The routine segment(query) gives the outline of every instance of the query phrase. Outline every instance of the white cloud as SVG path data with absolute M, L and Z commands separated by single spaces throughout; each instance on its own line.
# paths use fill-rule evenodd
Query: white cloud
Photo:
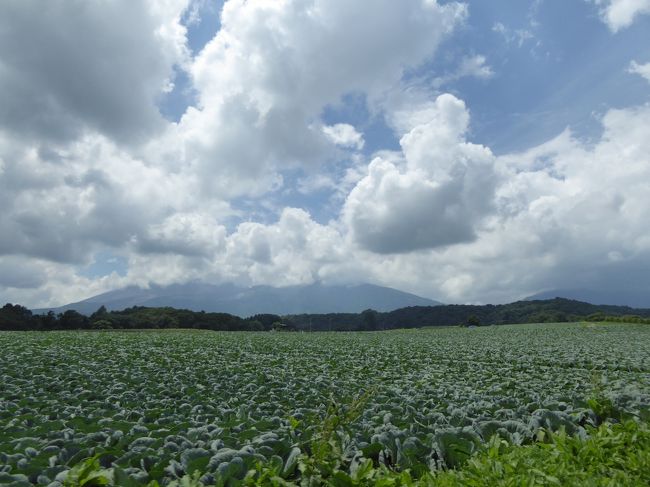
M 159 223 L 150 224 L 144 235 L 134 237 L 134 242 L 140 252 L 155 253 L 171 253 L 190 256 L 194 255 L 210 257 L 214 257 L 215 253 L 223 249 L 225 245 L 226 230 L 224 226 L 218 223 L 214 216 L 196 211 L 188 213 L 174 213 Z
M 646 81 L 650 82 L 650 63 L 642 64 L 637 63 L 636 61 L 632 61 L 628 70 L 630 73 L 637 74 L 641 76 L 646 79 Z
M 352 268 L 347 261 L 341 234 L 333 227 L 316 223 L 304 209 L 285 208 L 276 223 L 268 224 L 249 222 L 241 223 L 224 241 L 218 252 L 208 258 L 204 256 L 185 256 L 175 253 L 139 254 L 133 255 L 129 264 L 129 280 L 145 283 L 150 281 L 165 284 L 200 279 L 223 282 L 235 282 L 245 285 L 266 284 L 282 286 L 309 283 L 322 279 L 326 280 L 332 276 L 339 276 L 339 269 Z
M 610 293 L 617 290 L 650 292 L 646 277 L 650 269 L 650 237 L 645 220 L 650 212 L 650 201 L 647 196 L 650 173 L 650 104 L 639 107 L 609 111 L 603 118 L 603 136 L 594 144 L 585 144 L 566 131 L 553 140 L 522 153 L 497 157 L 494 162 L 497 184 L 494 195 L 494 204 L 475 231 L 475 239 L 457 244 L 389 254 L 381 254 L 360 249 L 350 250 L 349 260 L 361 265 L 357 272 L 369 280 L 433 297 L 448 302 L 505 302 L 524 297 L 545 289 L 566 288 L 600 289 Z M 403 166 L 374 161 L 370 173 L 363 182 L 385 195 L 407 188 L 413 191 L 400 193 L 403 199 L 425 192 L 426 177 L 420 180 L 404 178 L 413 171 L 405 160 Z M 394 198 L 395 205 L 387 204 L 373 215 L 380 224 L 388 214 L 396 221 L 401 210 L 402 221 L 413 221 L 414 208 L 422 212 L 422 205 L 411 207 Z M 404 234 L 408 242 L 432 231 L 431 219 L 421 218 L 421 234 L 411 231 L 406 222 Z M 385 228 L 369 222 L 360 229 L 368 231 Z M 368 194 L 368 206 L 381 204 Z M 353 236 L 355 220 L 350 220 L 351 230 Z
M 476 55 L 472 56 L 466 56 L 462 59 L 456 75 L 460 78 L 461 77 L 470 76 L 485 79 L 492 77 L 495 73 L 490 66 L 486 64 L 486 57 L 482 55 Z
M 465 77 L 474 77 L 480 79 L 488 79 L 494 76 L 494 71 L 487 63 L 486 57 L 482 55 L 475 55 L 471 56 L 463 56 L 459 64 L 456 69 L 452 72 L 434 79 L 434 86 L 439 87 Z
M 506 27 L 502 22 L 497 22 L 492 26 L 492 31 L 501 35 L 508 44 L 515 44 L 521 48 L 525 42 L 536 38 L 531 30 L 527 29 L 513 29 Z
M 47 260 L 54 266 L 88 264 L 96 251 L 107 247 L 127 255 L 133 269 L 126 278 L 135 282 L 149 275 L 165 281 L 164 269 L 170 266 L 169 276 L 202 274 L 188 269 L 200 262 L 202 268 L 226 247 L 224 220 L 232 215 L 229 198 L 263 194 L 283 186 L 285 168 L 313 167 L 339 155 L 336 144 L 361 149 L 364 138 L 349 125 L 341 124 L 324 129 L 320 117 L 323 108 L 348 92 L 378 93 L 399 83 L 404 70 L 430 58 L 443 38 L 465 17 L 466 7 L 456 3 L 440 5 L 430 0 L 408 0 L 398 5 L 388 0 L 374 0 L 370 5 L 353 5 L 343 1 L 227 1 L 222 16 L 222 29 L 192 61 L 189 57 L 185 29 L 179 21 L 188 6 L 188 1 L 114 2 L 109 5 L 54 0 L 45 6 L 31 1 L 0 5 L 0 98 L 6 97 L 0 121 L 0 222 L 4 230 L 0 236 L 0 254 Z M 156 106 L 157 98 L 173 84 L 174 68 L 186 68 L 198 93 L 198 106 L 189 108 L 178 124 L 163 121 Z M 158 275 L 138 264 L 153 259 L 164 261 Z M 187 14 L 191 20 L 199 3 L 193 2 Z
M 354 2 L 339 0 L 230 0 L 223 11 L 221 31 L 193 60 L 187 53 L 185 28 L 178 22 L 187 5 L 185 1 L 90 3 L 54 1 L 43 4 L 27 1 L 0 4 L 0 157 L 0 291 L 4 299 L 32 305 L 59 304 L 129 284 L 169 283 L 200 279 L 255 284 L 287 285 L 319 281 L 369 281 L 393 286 L 448 301 L 505 301 L 551 287 L 586 287 L 604 280 L 611 286 L 634 285 L 642 289 L 650 266 L 650 237 L 646 229 L 650 172 L 650 106 L 611 110 L 603 118 L 603 137 L 588 145 L 567 132 L 524 153 L 494 157 L 489 148 L 468 142 L 469 112 L 461 100 L 448 94 L 437 97 L 404 81 L 404 73 L 431 59 L 443 39 L 466 18 L 466 6 L 425 0 Z M 364 136 L 351 124 L 323 125 L 323 109 L 351 93 L 359 96 L 400 135 L 400 149 L 363 156 Z M 165 122 L 156 109 L 157 98 L 173 81 L 174 65 L 187 68 L 199 100 L 177 123 Z M 329 222 L 318 221 L 304 209 L 276 207 L 277 202 L 256 197 L 279 190 L 291 180 L 290 195 L 328 189 L 341 209 Z M 127 274 L 88 278 L 80 273 L 105 248 L 129 262 Z M 599 2 L 612 31 L 624 27 L 646 8 L 641 2 Z M 483 55 L 467 55 L 450 76 L 490 78 L 494 72 Z M 533 35 L 531 30 L 511 30 L 497 23 L 493 29 L 514 45 L 523 45 Z M 253 214 L 232 208 L 266 204 L 274 216 L 267 223 L 245 220 Z M 648 78 L 648 64 L 631 63 L 630 71 Z
M 118 148 L 102 136 L 88 136 L 66 147 L 25 145 L 0 134 L 0 152 L 6 156 L 5 168 L 0 181 L 0 224 L 5 230 L 0 235 L 0 255 L 25 255 L 60 262 L 83 263 L 97 247 L 103 245 L 121 247 L 143 231 L 150 223 L 163 219 L 171 212 L 198 205 L 192 194 L 192 181 L 178 174 L 170 174 L 159 167 L 149 165 Z M 227 207 L 206 203 L 213 210 L 221 209 L 216 215 L 228 214 Z
M 335 190 L 337 186 L 337 182 L 330 176 L 325 174 L 313 174 L 298 180 L 298 191 L 303 194 L 307 194 L 324 189 Z
M 101 278 L 91 278 L 80 276 L 75 272 L 75 268 L 68 265 L 45 260 L 21 256 L 0 256 L 0 269 L 3 273 L 8 272 L 7 276 L 0 280 L 0 292 L 3 302 L 9 302 L 36 307 L 64 304 L 122 287 L 129 283 L 114 272 Z
M 364 143 L 363 135 L 357 131 L 352 125 L 340 123 L 330 126 L 323 127 L 324 134 L 335 144 L 344 148 L 350 148 L 358 150 L 363 149 Z
M 44 3 L 32 0 L 17 2 L 0 2 L 0 106 L 0 129 L 10 131 L 14 137 L 33 137 L 38 140 L 70 141 L 88 130 L 99 131 L 122 142 L 141 141 L 161 130 L 165 123 L 156 106 L 156 102 L 173 76 L 173 66 L 186 62 L 185 29 L 177 22 L 186 5 L 184 0 L 148 1 L 134 2 L 123 0 L 106 3 L 75 0 L 54 0 Z
M 40 304 L 69 301 L 131 283 L 170 283 L 198 279 L 245 284 L 289 285 L 321 280 L 327 282 L 369 281 L 397 287 L 450 302 L 504 302 L 552 288 L 647 288 L 647 274 L 650 270 L 650 242 L 646 222 L 650 209 L 649 192 L 650 170 L 650 105 L 610 111 L 603 118 L 603 136 L 593 144 L 584 144 L 567 130 L 551 141 L 518 154 L 495 157 L 486 148 L 465 142 L 468 114 L 462 102 L 447 94 L 437 99 L 430 123 L 415 125 L 402 139 L 403 154 L 384 153 L 370 163 L 370 168 L 350 193 L 340 220 L 324 224 L 315 222 L 305 210 L 286 208 L 275 223 L 244 222 L 228 234 L 208 216 L 170 215 L 158 226 L 149 226 L 147 236 L 201 251 L 155 250 L 128 253 L 129 269 L 125 278 L 114 275 L 92 280 L 75 275 L 71 266 L 16 256 L 8 265 L 15 269 L 26 261 L 38 266 L 29 273 L 46 283 L 36 288 L 5 287 L 12 283 L 2 282 L 4 299 Z M 435 199 L 448 185 L 458 189 L 445 198 Z M 459 210 L 462 217 L 446 219 Z M 13 276 L 14 287 L 23 278 Z
M 4 256 L 0 258 L 0 288 L 5 288 L 28 289 L 42 286 L 45 282 L 45 274 L 40 267 L 32 261 L 16 256 Z
M 343 0 L 275 1 L 246 2 L 242 0 L 231 0 L 225 4 L 221 19 L 221 29 L 197 56 L 191 67 L 191 75 L 198 94 L 198 106 L 189 110 L 181 120 L 174 136 L 168 138 L 171 147 L 184 149 L 181 155 L 194 173 L 200 173 L 206 192 L 231 196 L 262 193 L 278 172 L 290 168 L 319 166 L 335 155 L 331 135 L 323 132 L 319 117 L 325 105 L 338 102 L 343 95 L 354 92 L 375 96 L 399 83 L 406 68 L 416 66 L 432 56 L 440 42 L 466 16 L 466 7 L 456 3 L 441 5 L 434 1 L 406 0 L 398 4 L 389 0 L 374 0 L 369 3 L 351 3 Z
M 398 164 L 378 158 L 371 162 L 367 176 L 359 181 L 348 197 L 344 209 L 344 220 L 350 227 L 354 241 L 369 250 L 381 253 L 405 252 L 471 241 L 481 220 L 491 210 L 495 179 L 492 169 L 493 155 L 484 147 L 465 142 L 464 138 L 469 119 L 464 103 L 451 95 L 442 95 L 437 98 L 427 121 L 412 128 L 400 141 L 404 155 L 404 163 Z
M 622 29 L 630 26 L 639 15 L 650 13 L 650 0 L 591 0 L 601 7 L 600 13 L 603 20 L 612 32 L 617 32 Z
M 520 154 L 502 156 L 493 160 L 496 185 L 493 205 L 482 217 L 482 223 L 474 228 L 475 238 L 458 244 L 385 254 L 358 249 L 350 251 L 350 261 L 362 263 L 357 272 L 369 280 L 416 292 L 450 302 L 502 302 L 524 297 L 545 289 L 562 288 L 621 289 L 650 291 L 645 277 L 650 270 L 650 239 L 645 222 L 650 206 L 647 195 L 650 178 L 650 105 L 610 111 L 602 118 L 603 136 L 594 144 L 585 144 L 566 131 L 553 140 Z M 370 173 L 350 195 L 361 195 L 356 204 L 377 208 L 365 225 L 359 226 L 362 232 L 375 232 L 377 240 L 368 242 L 370 247 L 381 245 L 381 237 L 390 239 L 390 232 L 380 233 L 387 228 L 385 222 L 402 222 L 403 228 L 393 223 L 395 233 L 401 232 L 407 242 L 428 237 L 434 230 L 435 216 L 414 218 L 423 214 L 423 205 L 408 206 L 408 199 L 429 194 L 428 176 L 408 178 L 415 166 L 407 151 L 404 162 L 372 161 Z M 462 110 L 457 110 L 458 117 L 449 117 L 451 127 L 461 127 Z M 349 231 L 356 236 L 355 219 L 348 219 Z M 398 194 L 402 197 L 383 200 L 380 196 Z M 361 193 L 364 184 L 375 190 Z M 429 244 L 437 240 L 429 237 Z
M 202 14 L 205 10 L 213 9 L 217 8 L 217 2 L 211 2 L 208 0 L 191 0 L 185 12 L 185 25 L 192 26 L 200 24 L 201 20 Z
M 498 293 L 508 294 L 508 289 L 520 289 L 523 297 L 529 290 L 559 287 L 604 288 L 645 286 L 641 269 L 646 269 L 650 257 L 647 233 L 642 221 L 650 206 L 644 195 L 650 175 L 648 135 L 650 106 L 609 111 L 603 119 L 604 134 L 600 141 L 592 147 L 583 144 L 566 132 L 548 143 L 522 154 L 500 157 L 498 166 L 504 181 L 497 191 L 497 213 L 491 228 L 465 249 L 458 248 L 450 251 L 464 254 L 459 268 L 473 269 L 472 274 L 486 280 L 483 284 L 475 281 L 471 292 L 492 281 L 494 299 L 498 300 Z M 613 251 L 618 257 L 617 262 L 609 258 Z M 455 292 L 461 295 L 462 286 Z
M 329 262 L 336 261 L 339 254 L 335 246 L 340 237 L 332 228 L 315 223 L 304 210 L 288 208 L 283 211 L 278 222 L 271 225 L 263 225 L 256 223 L 242 223 L 228 239 L 228 251 L 223 262 L 235 278 L 253 284 L 263 284 L 286 285 L 310 283 L 317 279 L 322 268 L 326 268 Z

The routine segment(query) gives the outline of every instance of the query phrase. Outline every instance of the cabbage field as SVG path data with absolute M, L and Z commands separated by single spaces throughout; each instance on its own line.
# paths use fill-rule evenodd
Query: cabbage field
M 414 480 L 429 473 L 460 467 L 494 438 L 506 440 L 509 445 L 524 445 L 543 441 L 548 432 L 559 431 L 582 439 L 603 421 L 648 420 L 650 409 L 650 326 L 642 325 L 578 323 L 467 328 L 446 328 L 360 333 L 265 333 L 181 331 L 112 332 L 8 332 L 0 334 L 0 485 L 154 485 L 182 485 L 200 485 L 281 484 L 309 480 L 311 486 L 330 475 L 337 480 L 333 485 L 361 485 L 360 479 L 373 469 L 408 473 Z

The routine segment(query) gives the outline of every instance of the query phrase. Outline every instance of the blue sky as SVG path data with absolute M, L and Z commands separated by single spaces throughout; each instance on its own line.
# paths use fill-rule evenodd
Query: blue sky
M 598 119 L 609 109 L 638 105 L 648 100 L 648 87 L 644 79 L 627 71 L 629 59 L 650 60 L 650 16 L 641 17 L 630 27 L 613 35 L 592 4 L 584 1 L 559 2 L 539 0 L 520 1 L 497 0 L 492 2 L 470 1 L 468 21 L 440 44 L 438 49 L 442 53 L 405 74 L 405 80 L 420 81 L 439 92 L 450 92 L 465 101 L 472 115 L 468 139 L 487 146 L 497 155 L 521 151 L 549 140 L 568 128 L 584 141 L 596 140 L 603 131 Z M 370 113 L 361 94 L 348 93 L 341 102 L 323 107 L 322 118 L 325 123 L 350 123 L 363 133 L 365 144 L 363 152 L 367 157 L 380 150 L 399 150 L 399 138 L 386 123 L 382 113 Z M 220 15 L 223 1 L 198 3 L 191 21 L 187 13 L 183 21 L 187 28 L 187 43 L 193 54 L 198 54 L 220 29 Z M 273 197 L 279 205 L 304 206 L 318 221 L 326 223 L 339 209 L 327 204 L 329 190 L 307 195 L 286 191 Z M 197 103 L 189 79 L 183 71 L 178 70 L 175 89 L 161 101 L 161 110 L 170 120 L 178 121 L 188 106 Z M 434 79 L 455 74 L 463 58 L 482 55 L 492 74 L 488 77 L 463 76 L 436 87 Z M 271 220 L 276 216 L 259 209 L 263 218 Z
M 357 4 L 342 0 L 224 1 L 186 0 L 92 3 L 77 14 L 72 2 L 27 0 L 0 6 L 0 196 L 4 234 L 0 239 L 0 299 L 38 306 L 58 305 L 128 285 L 167 284 L 198 280 L 246 285 L 369 282 L 398 288 L 445 302 L 505 302 L 553 289 L 646 289 L 645 270 L 650 270 L 650 236 L 645 228 L 650 174 L 650 0 L 495 1 L 371 0 Z
M 636 105 L 647 100 L 647 82 L 627 72 L 629 59 L 650 59 L 650 43 L 648 39 L 650 16 L 641 17 L 630 27 L 613 35 L 592 4 L 584 1 L 563 2 L 530 0 L 526 1 L 495 0 L 490 2 L 470 1 L 468 22 L 439 47 L 445 54 L 416 68 L 417 75 L 437 77 L 455 70 L 460 59 L 468 55 L 483 55 L 494 72 L 490 79 L 463 78 L 449 82 L 444 88 L 465 100 L 472 112 L 471 140 L 489 146 L 497 153 L 517 151 L 548 140 L 569 126 L 578 134 L 587 138 L 599 136 L 600 128 L 595 116 L 609 109 Z M 362 127 L 366 141 L 365 153 L 398 145 L 394 135 L 379 117 L 369 117 L 362 98 L 351 96 L 338 107 L 326 106 L 322 117 L 330 123 L 345 122 Z M 203 3 L 197 11 L 198 18 L 191 22 L 186 19 L 188 47 L 196 54 L 211 40 L 220 28 L 219 14 L 224 2 Z M 180 70 L 175 89 L 161 104 L 161 110 L 174 120 L 178 120 L 192 100 L 192 91 L 186 75 Z
M 488 145 L 497 153 L 522 150 L 551 138 L 569 126 L 581 136 L 596 137 L 600 129 L 593 114 L 603 112 L 610 108 L 630 106 L 647 101 L 647 86 L 641 79 L 626 72 L 628 58 L 643 59 L 650 57 L 650 45 L 647 41 L 650 24 L 647 17 L 639 19 L 632 27 L 613 35 L 588 2 L 514 2 L 499 1 L 495 2 L 474 2 L 470 4 L 470 28 L 461 32 L 458 41 L 462 50 L 481 50 L 486 53 L 496 76 L 482 84 L 472 79 L 461 80 L 453 88 L 469 105 L 473 115 L 472 134 L 477 142 Z M 508 30 L 504 35 L 495 30 L 495 26 L 501 24 Z M 517 32 L 523 32 L 524 36 L 517 37 Z

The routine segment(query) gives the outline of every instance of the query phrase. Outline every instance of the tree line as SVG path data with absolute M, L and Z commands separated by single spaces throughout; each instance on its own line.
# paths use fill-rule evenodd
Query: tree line
M 21 305 L 7 304 L 0 309 L 0 330 L 91 330 L 114 329 L 159 329 L 182 328 L 233 331 L 367 331 L 438 326 L 473 326 L 528 323 L 591 321 L 603 321 L 645 323 L 650 324 L 650 309 L 635 309 L 624 306 L 592 305 L 588 303 L 560 298 L 550 300 L 524 301 L 501 305 L 451 305 L 407 307 L 388 312 L 379 312 L 369 309 L 359 313 L 306 314 L 281 316 L 273 314 L 258 314 L 247 318 L 243 318 L 226 313 L 195 311 L 165 307 L 150 308 L 137 306 L 119 311 L 108 311 L 103 305 L 89 317 L 71 309 L 61 313 L 35 314 Z
M 326 331 L 379 330 L 399 328 L 411 328 L 441 326 L 475 326 L 508 324 L 570 322 L 589 320 L 594 321 L 608 321 L 608 317 L 614 321 L 641 322 L 645 320 L 650 321 L 650 309 L 635 309 L 625 306 L 597 305 L 561 298 L 546 300 L 524 301 L 500 305 L 449 305 L 408 307 L 381 313 L 369 309 L 360 313 L 305 314 L 288 316 L 284 318 L 288 325 L 301 330 Z
M 51 311 L 46 314 L 35 314 L 25 307 L 13 304 L 7 304 L 0 309 L 0 330 L 98 330 L 121 329 L 163 329 L 180 328 L 203 329 L 219 331 L 270 331 L 282 319 L 276 315 L 257 315 L 246 319 L 226 313 L 198 312 L 168 307 L 151 308 L 138 306 L 119 311 L 107 311 L 104 305 L 88 317 L 74 310 L 67 310 L 58 314 Z

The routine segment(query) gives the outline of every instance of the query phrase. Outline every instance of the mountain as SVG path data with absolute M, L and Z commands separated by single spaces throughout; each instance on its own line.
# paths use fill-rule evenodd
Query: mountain
M 558 297 L 600 305 L 608 304 L 609 305 L 628 306 L 636 308 L 650 308 L 650 292 L 646 290 L 642 289 L 616 288 L 618 289 L 559 289 L 541 292 L 525 298 L 526 301 L 537 300 L 546 300 Z
M 98 295 L 82 301 L 51 309 L 57 314 L 71 308 L 83 314 L 91 314 L 103 305 L 109 310 L 120 310 L 135 306 L 158 307 L 171 307 L 196 311 L 223 312 L 245 317 L 260 313 L 269 313 L 283 315 L 309 313 L 357 313 L 369 308 L 379 311 L 387 311 L 410 306 L 438 306 L 439 302 L 390 288 L 367 284 L 345 286 L 316 284 L 284 287 L 258 286 L 246 288 L 230 284 L 215 285 L 196 282 L 163 286 L 151 285 L 148 289 L 132 286 Z M 50 309 L 41 309 L 33 312 L 42 314 Z

